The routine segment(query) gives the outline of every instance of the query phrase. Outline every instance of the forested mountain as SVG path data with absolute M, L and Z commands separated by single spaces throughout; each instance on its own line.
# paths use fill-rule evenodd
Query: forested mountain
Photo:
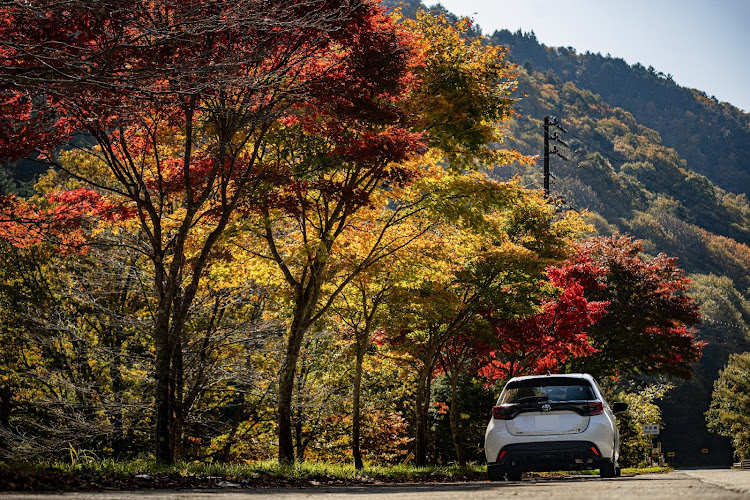
M 510 58 L 527 69 L 552 75 L 562 83 L 571 82 L 578 87 L 598 94 L 609 105 L 627 110 L 639 124 L 655 130 L 659 133 L 665 145 L 676 150 L 688 163 L 690 170 L 705 175 L 720 187 L 732 192 L 750 194 L 750 167 L 747 159 L 750 153 L 750 115 L 699 90 L 680 87 L 671 77 L 652 67 L 647 68 L 637 63 L 631 66 L 619 58 L 590 53 L 578 54 L 573 47 L 548 48 L 537 40 L 534 34 L 501 30 L 490 36 L 490 42 L 511 47 Z
M 748 255 L 746 246 L 750 239 L 750 205 L 745 195 L 732 193 L 717 186 L 708 178 L 693 171 L 677 151 L 664 145 L 658 132 L 642 125 L 627 110 L 610 106 L 601 97 L 570 82 L 563 83 L 552 74 L 532 72 L 519 68 L 519 93 L 526 95 L 517 106 L 520 116 L 511 126 L 509 143 L 525 154 L 543 153 L 542 128 L 544 116 L 556 116 L 568 133 L 558 133 L 568 146 L 556 145 L 568 161 L 558 158 L 552 160 L 553 180 L 551 194 L 564 200 L 563 206 L 591 211 L 598 231 L 602 233 L 618 231 L 631 233 L 645 240 L 647 250 L 652 253 L 664 252 L 679 257 L 682 266 L 690 272 L 732 275 L 739 289 L 747 290 L 750 284 L 746 269 Z M 527 186 L 542 186 L 541 166 L 519 167 L 511 165 L 497 168 L 506 177 L 520 175 Z

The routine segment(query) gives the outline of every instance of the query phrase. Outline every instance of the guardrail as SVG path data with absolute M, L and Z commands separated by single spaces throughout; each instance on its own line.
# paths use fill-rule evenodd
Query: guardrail
M 733 464 L 733 468 L 742 469 L 750 469 L 750 460 L 743 460 L 741 461 Z

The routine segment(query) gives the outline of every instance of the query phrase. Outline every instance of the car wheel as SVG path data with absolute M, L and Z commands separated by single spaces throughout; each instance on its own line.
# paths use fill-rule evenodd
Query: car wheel
M 505 479 L 506 472 L 503 468 L 499 467 L 494 467 L 488 466 L 487 470 L 488 474 L 489 481 L 504 481 Z
M 611 461 L 605 461 L 600 464 L 600 476 L 603 478 L 612 478 L 617 476 L 615 464 Z
M 518 470 L 512 470 L 508 471 L 507 476 L 509 481 L 521 481 L 522 477 L 522 472 Z

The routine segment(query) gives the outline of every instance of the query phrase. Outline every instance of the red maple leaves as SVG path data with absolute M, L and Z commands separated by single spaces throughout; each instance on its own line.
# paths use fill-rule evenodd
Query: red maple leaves
M 595 237 L 580 246 L 577 254 L 561 266 L 548 268 L 547 273 L 553 285 L 561 290 L 556 297 L 541 303 L 539 314 L 519 319 L 497 319 L 489 311 L 485 317 L 493 326 L 494 339 L 476 348 L 485 365 L 478 372 L 491 383 L 521 374 L 541 373 L 563 367 L 569 370 L 590 372 L 599 377 L 608 376 L 631 377 L 660 374 L 686 378 L 692 373 L 692 364 L 698 360 L 705 343 L 697 340 L 691 328 L 700 322 L 699 305 L 687 294 L 690 281 L 676 264 L 676 259 L 662 254 L 650 259 L 641 255 L 643 248 L 640 242 L 628 236 Z
M 557 296 L 542 303 L 538 314 L 520 319 L 497 319 L 490 311 L 484 315 L 493 327 L 494 340 L 486 344 L 481 354 L 484 362 L 479 374 L 491 383 L 521 374 L 532 374 L 556 369 L 571 358 L 589 355 L 598 351 L 589 342 L 585 330 L 603 316 L 609 303 L 605 301 L 591 301 L 586 298 L 587 289 L 604 287 L 600 280 L 605 271 L 589 259 L 584 258 L 579 261 L 566 264 L 560 267 L 551 267 L 546 270 L 552 284 L 560 290 Z

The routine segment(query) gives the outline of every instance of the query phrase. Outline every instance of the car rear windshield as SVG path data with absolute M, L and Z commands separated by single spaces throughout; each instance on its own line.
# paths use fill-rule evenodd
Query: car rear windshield
M 595 399 L 595 395 L 588 380 L 577 378 L 553 377 L 545 378 L 524 379 L 508 383 L 499 403 L 514 403 L 532 401 L 586 401 Z

